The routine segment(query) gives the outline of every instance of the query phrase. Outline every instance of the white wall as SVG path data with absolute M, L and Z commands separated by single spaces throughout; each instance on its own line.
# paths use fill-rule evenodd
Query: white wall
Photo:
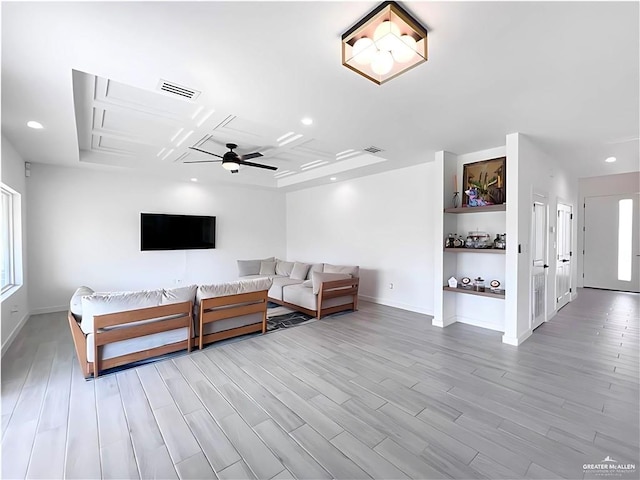
M 379 303 L 433 315 L 433 270 L 435 246 L 431 232 L 439 218 L 433 206 L 437 193 L 430 185 L 437 181 L 434 176 L 435 168 L 433 162 L 361 178 L 289 193 L 286 200 L 287 216 L 287 260 L 353 265 L 359 265 L 361 269 L 360 297 Z M 389 290 L 390 282 L 395 286 Z
M 285 256 L 285 194 L 271 191 L 160 180 L 129 171 L 115 172 L 34 164 L 27 185 L 29 203 L 28 228 L 30 233 L 29 240 L 30 307 L 32 313 L 66 309 L 70 296 L 79 285 L 86 285 L 98 291 L 116 291 L 175 286 L 178 279 L 182 285 L 219 282 L 237 279 L 236 259 Z M 140 252 L 140 216 L 141 212 L 210 215 L 217 216 L 216 248 L 210 250 L 164 251 Z
M 511 338 L 509 343 L 520 343 L 530 335 L 531 290 L 531 234 L 532 204 L 536 195 L 543 195 L 548 203 L 548 245 L 547 310 L 548 318 L 552 318 L 556 313 L 555 300 L 556 265 L 556 238 L 557 206 L 559 202 L 571 205 L 576 212 L 578 200 L 578 181 L 560 167 L 561 159 L 556 159 L 540 148 L 532 137 L 520 134 L 511 134 L 517 135 L 517 139 L 511 135 L 507 137 L 508 148 L 510 140 L 518 145 L 518 206 L 517 210 L 518 234 L 518 243 L 522 245 L 522 253 L 518 255 L 518 302 L 517 327 L 509 330 L 505 335 Z M 575 253 L 577 247 L 577 223 L 574 216 L 572 242 L 572 249 Z M 574 261 L 571 274 L 573 287 L 577 285 L 577 266 Z
M 590 197 L 625 194 L 636 193 L 640 192 L 640 172 L 632 172 L 630 173 L 584 178 L 579 179 L 579 203 L 577 211 L 578 213 L 578 235 L 577 250 L 579 254 L 577 255 L 578 265 L 578 286 L 583 286 L 583 276 L 584 258 L 582 253 L 584 245 L 584 236 L 581 231 L 584 225 L 584 208 L 585 198 Z
M 27 240 L 25 219 L 27 210 L 25 172 L 24 162 L 14 148 L 3 136 L 1 140 L 1 148 L 2 182 L 16 191 L 21 195 L 21 205 L 22 219 L 21 223 L 22 245 L 18 246 L 22 251 L 23 262 L 21 279 L 23 284 L 7 298 L 2 298 L 1 313 L 1 324 L 2 354 L 4 354 L 10 343 L 29 316 L 28 291 L 26 270 L 27 266 L 27 252 L 26 248 Z

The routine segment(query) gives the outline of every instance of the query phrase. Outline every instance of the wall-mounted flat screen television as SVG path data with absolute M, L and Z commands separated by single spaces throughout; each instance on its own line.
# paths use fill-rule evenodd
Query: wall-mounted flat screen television
M 208 249 L 215 249 L 216 225 L 216 216 L 179 215 L 165 214 L 141 213 L 141 251 L 158 250 Z

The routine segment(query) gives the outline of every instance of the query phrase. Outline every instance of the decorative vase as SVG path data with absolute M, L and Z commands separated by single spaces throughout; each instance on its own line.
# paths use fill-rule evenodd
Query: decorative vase
M 458 208 L 460 203 L 459 192 L 455 191 L 453 197 L 452 202 L 453 204 L 453 208 Z

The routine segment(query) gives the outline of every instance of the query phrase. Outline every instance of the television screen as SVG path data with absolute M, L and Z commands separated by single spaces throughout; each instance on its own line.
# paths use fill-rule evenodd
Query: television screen
M 215 249 L 216 217 L 210 216 L 178 215 L 162 214 L 141 213 L 141 251 L 156 250 L 208 249 Z

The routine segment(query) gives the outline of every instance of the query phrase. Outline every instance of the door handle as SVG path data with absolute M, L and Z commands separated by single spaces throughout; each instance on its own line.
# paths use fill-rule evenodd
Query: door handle
M 543 268 L 549 268 L 549 265 L 545 265 L 547 264 L 543 265 Z
M 566 259 L 564 259 L 560 261 L 563 263 L 566 263 L 570 261 Z

